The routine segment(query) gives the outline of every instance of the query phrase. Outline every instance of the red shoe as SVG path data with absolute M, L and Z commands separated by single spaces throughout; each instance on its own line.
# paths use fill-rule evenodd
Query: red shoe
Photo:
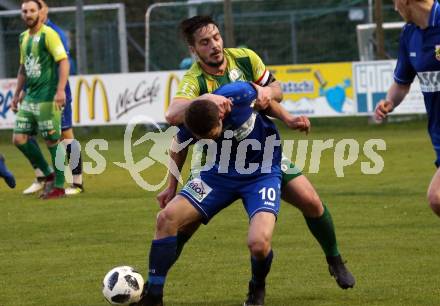
M 52 173 L 50 174 L 44 178 L 44 185 L 42 193 L 40 194 L 40 198 L 45 198 L 50 191 L 54 188 L 55 179 L 55 175 L 56 174 Z
M 65 197 L 65 192 L 64 188 L 59 188 L 55 187 L 51 189 L 50 192 L 49 192 L 42 197 L 42 199 L 46 200 L 51 199 L 55 199 Z

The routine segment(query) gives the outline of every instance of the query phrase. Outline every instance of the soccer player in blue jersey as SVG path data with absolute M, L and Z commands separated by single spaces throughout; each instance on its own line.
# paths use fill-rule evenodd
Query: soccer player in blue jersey
M 0 177 L 2 177 L 10 188 L 15 188 L 16 184 L 16 182 L 14 176 L 7 168 L 5 163 L 5 159 L 3 155 L 1 153 L 0 156 Z
M 252 278 L 249 284 L 250 293 L 244 305 L 264 305 L 265 289 L 265 280 L 270 269 L 273 256 L 271 240 L 280 202 L 281 170 L 281 151 L 279 134 L 273 122 L 264 115 L 254 111 L 251 103 L 257 98 L 257 90 L 248 82 L 236 82 L 221 87 L 215 93 L 232 99 L 232 110 L 227 112 L 223 121 L 217 105 L 208 99 L 201 99 L 192 103 L 185 113 L 185 127 L 181 127 L 176 140 L 180 144 L 191 142 L 197 138 L 209 143 L 206 158 L 211 167 L 201 168 L 196 172 L 192 172 L 192 176 L 178 194 L 158 213 L 155 236 L 150 249 L 148 282 L 142 299 L 137 305 L 162 305 L 163 288 L 168 271 L 177 258 L 177 232 L 181 227 L 194 222 L 208 223 L 212 217 L 238 199 L 241 199 L 250 219 L 248 238 L 248 245 L 251 255 Z
M 440 6 L 438 2 L 433 0 L 394 0 L 395 8 L 407 23 L 403 28 L 400 39 L 400 46 L 397 64 L 394 73 L 394 82 L 388 91 L 386 98 L 378 103 L 375 110 L 376 119 L 382 120 L 400 104 L 408 92 L 416 74 L 420 82 L 420 87 L 423 94 L 428 117 L 428 130 L 436 155 L 435 166 L 440 167 Z M 436 170 L 428 189 L 428 198 L 429 204 L 434 213 L 440 217 L 440 169 Z
M 279 106 L 271 102 L 279 103 L 282 99 L 282 92 L 281 87 L 256 53 L 249 49 L 243 48 L 223 48 L 223 40 L 216 24 L 209 16 L 196 16 L 185 20 L 181 22 L 182 33 L 191 51 L 198 59 L 185 74 L 179 85 L 178 90 L 166 114 L 167 121 L 171 124 L 176 125 L 182 124 L 184 111 L 193 101 L 205 97 L 216 103 L 221 114 L 229 109 L 229 99 L 211 93 L 218 87 L 238 80 L 254 82 L 258 93 L 256 104 L 259 109 L 265 109 L 269 103 L 275 107 Z M 282 158 L 282 199 L 300 210 L 311 232 L 318 242 L 324 252 L 330 273 L 342 289 L 352 288 L 355 284 L 355 279 L 345 265 L 338 248 L 335 229 L 329 209 L 324 205 L 312 184 L 287 158 Z M 273 116 L 285 122 L 290 128 L 304 130 L 302 124 L 306 122 L 310 129 L 310 124 L 307 118 L 302 116 L 295 117 L 286 112 L 281 117 Z M 198 224 L 192 224 L 178 231 L 178 255 L 197 228 Z M 162 208 L 175 195 L 177 185 L 170 185 L 157 196 Z
M 78 143 L 74 138 L 72 126 L 72 96 L 69 82 L 68 81 L 65 89 L 66 97 L 66 103 L 62 112 L 61 125 L 63 142 L 66 144 L 66 149 L 67 159 L 69 162 L 72 173 L 73 184 L 65 190 L 66 195 L 75 195 L 84 192 L 82 176 L 82 161 Z M 40 17 L 45 24 L 55 30 L 59 36 L 68 56 L 70 64 L 71 70 L 74 66 L 70 54 L 70 50 L 67 37 L 61 28 L 59 27 L 48 18 L 48 5 L 42 0 L 38 0 L 42 8 L 40 11 Z M 28 188 L 23 191 L 24 194 L 30 194 L 35 193 L 43 189 L 44 183 L 44 175 L 37 165 L 33 165 L 35 171 L 36 177 L 35 181 Z M 72 150 L 79 153 L 78 159 L 70 159 Z M 39 148 L 38 144 L 35 138 L 31 136 L 30 140 Z

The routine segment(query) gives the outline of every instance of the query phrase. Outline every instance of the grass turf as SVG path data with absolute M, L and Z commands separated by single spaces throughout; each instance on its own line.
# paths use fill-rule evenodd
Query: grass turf
M 434 154 L 426 132 L 426 123 L 422 120 L 369 127 L 363 117 L 342 119 L 314 120 L 313 132 L 307 137 L 281 128 L 283 139 L 335 139 L 335 143 L 341 139 L 350 138 L 357 140 L 362 145 L 367 139 L 380 138 L 386 140 L 387 150 L 378 153 L 384 158 L 384 171 L 377 175 L 361 174 L 361 162 L 369 160 L 361 154 L 354 164 L 344 169 L 345 177 L 337 178 L 333 166 L 333 149 L 323 152 L 319 174 L 308 174 L 308 162 L 304 172 L 313 183 L 332 214 L 336 227 L 340 250 L 357 280 L 354 290 L 342 291 L 329 275 L 323 254 L 318 244 L 309 232 L 300 211 L 283 202 L 273 241 L 275 257 L 268 281 L 266 305 L 438 305 L 440 292 L 440 267 L 437 260 L 440 249 L 438 220 L 427 206 L 425 192 L 435 169 L 433 165 Z M 107 160 L 107 168 L 101 175 L 85 175 L 86 193 L 79 196 L 53 201 L 41 201 L 35 196 L 24 196 L 20 193 L 32 180 L 30 167 L 20 152 L 9 143 L 10 132 L 0 132 L 0 152 L 6 156 L 8 166 L 17 176 L 17 188 L 11 191 L 0 181 L 0 268 L 0 305 L 106 305 L 101 293 L 101 282 L 106 272 L 115 266 L 128 264 L 137 267 L 145 276 L 147 269 L 147 256 L 158 209 L 153 192 L 145 192 L 135 184 L 127 171 L 114 165 L 113 161 L 123 161 L 123 131 L 117 128 L 77 130 L 83 145 L 88 138 L 103 138 L 108 140 L 109 150 L 100 152 Z M 187 245 L 181 257 L 168 276 L 165 301 L 167 305 L 240 305 L 244 299 L 250 274 L 249 254 L 246 246 L 247 216 L 238 201 L 223 211 L 207 226 L 203 226 Z M 159 182 L 165 170 L 164 166 L 155 165 L 143 173 L 150 182 Z M 140 160 L 148 148 L 136 148 L 136 160 Z M 92 161 L 86 155 L 84 161 Z

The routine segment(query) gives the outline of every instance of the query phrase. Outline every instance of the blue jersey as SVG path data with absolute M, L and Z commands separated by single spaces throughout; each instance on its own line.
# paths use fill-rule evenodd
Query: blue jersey
M 400 39 L 400 47 L 397 65 L 394 74 L 394 79 L 396 83 L 403 84 L 411 84 L 417 74 L 420 83 L 420 87 L 423 94 L 428 117 L 428 130 L 435 150 L 437 154 L 437 159 L 436 164 L 439 165 L 440 159 L 440 5 L 435 0 L 430 15 L 428 27 L 425 29 L 421 29 L 412 23 L 406 24 L 402 31 Z
M 231 111 L 223 121 L 223 130 L 222 134 L 215 142 L 217 146 L 217 150 L 213 158 L 215 162 L 214 167 L 207 171 L 210 173 L 216 173 L 226 176 L 240 176 L 244 175 L 257 176 L 264 173 L 280 172 L 281 151 L 280 142 L 280 138 L 276 127 L 272 121 L 264 115 L 254 111 L 252 107 L 252 103 L 257 97 L 257 93 L 254 87 L 250 83 L 244 82 L 235 82 L 223 86 L 212 93 L 220 95 L 230 98 L 233 104 Z M 185 128 L 181 127 L 177 137 L 179 144 L 195 137 Z M 241 169 L 253 170 L 248 172 Z M 229 156 L 229 160 L 224 158 Z M 253 167 L 249 167 L 251 162 Z
M 53 29 L 59 36 L 66 52 L 67 53 L 71 69 L 73 67 L 71 58 L 70 53 L 70 49 L 69 47 L 67 38 L 63 30 L 50 20 L 49 19 L 46 21 L 46 25 Z M 70 85 L 68 80 L 65 88 L 66 98 L 66 103 L 71 103 L 72 99 L 72 97 Z

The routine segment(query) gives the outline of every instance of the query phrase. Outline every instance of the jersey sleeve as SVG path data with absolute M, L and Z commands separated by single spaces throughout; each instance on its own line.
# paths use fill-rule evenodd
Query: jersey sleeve
M 67 37 L 63 30 L 54 23 L 48 20 L 47 25 L 50 27 L 57 33 L 60 38 L 64 48 L 67 54 L 69 55 L 69 50 L 70 50 Z
M 253 82 L 261 86 L 265 86 L 268 85 L 270 77 L 270 71 L 266 69 L 265 65 L 259 56 L 253 51 L 249 49 L 244 49 L 247 54 L 249 57 L 251 62 L 253 75 Z
M 183 143 L 189 140 L 191 140 L 191 144 L 194 144 L 196 141 L 191 132 L 183 125 L 179 125 L 179 130 L 177 134 L 176 135 L 176 139 L 179 144 Z
M 24 56 L 23 48 L 22 46 L 24 38 L 24 36 L 22 33 L 19 38 L 19 46 L 20 58 L 19 63 L 20 61 L 20 65 L 23 65 L 25 61 Z
M 404 27 L 401 34 L 400 39 L 398 59 L 394 73 L 394 79 L 396 83 L 403 84 L 408 84 L 412 83 L 415 77 L 416 73 L 410 61 L 409 54 L 407 47 L 407 43 L 405 39 L 405 34 L 408 29 L 407 27 Z
M 214 91 L 213 94 L 220 95 L 230 99 L 233 103 L 234 106 L 240 106 L 249 105 L 256 99 L 258 95 L 254 87 L 250 83 L 246 82 L 236 81 L 237 82 L 230 83 L 222 86 Z
M 200 87 L 197 80 L 194 76 L 187 73 L 186 73 L 183 78 L 180 82 L 176 93 L 175 98 L 182 98 L 191 100 L 196 98 L 200 96 Z
M 46 32 L 46 46 L 49 52 L 53 57 L 56 62 L 58 62 L 64 59 L 68 59 L 67 54 L 65 49 L 58 34 L 52 29 L 48 28 L 50 29 Z

